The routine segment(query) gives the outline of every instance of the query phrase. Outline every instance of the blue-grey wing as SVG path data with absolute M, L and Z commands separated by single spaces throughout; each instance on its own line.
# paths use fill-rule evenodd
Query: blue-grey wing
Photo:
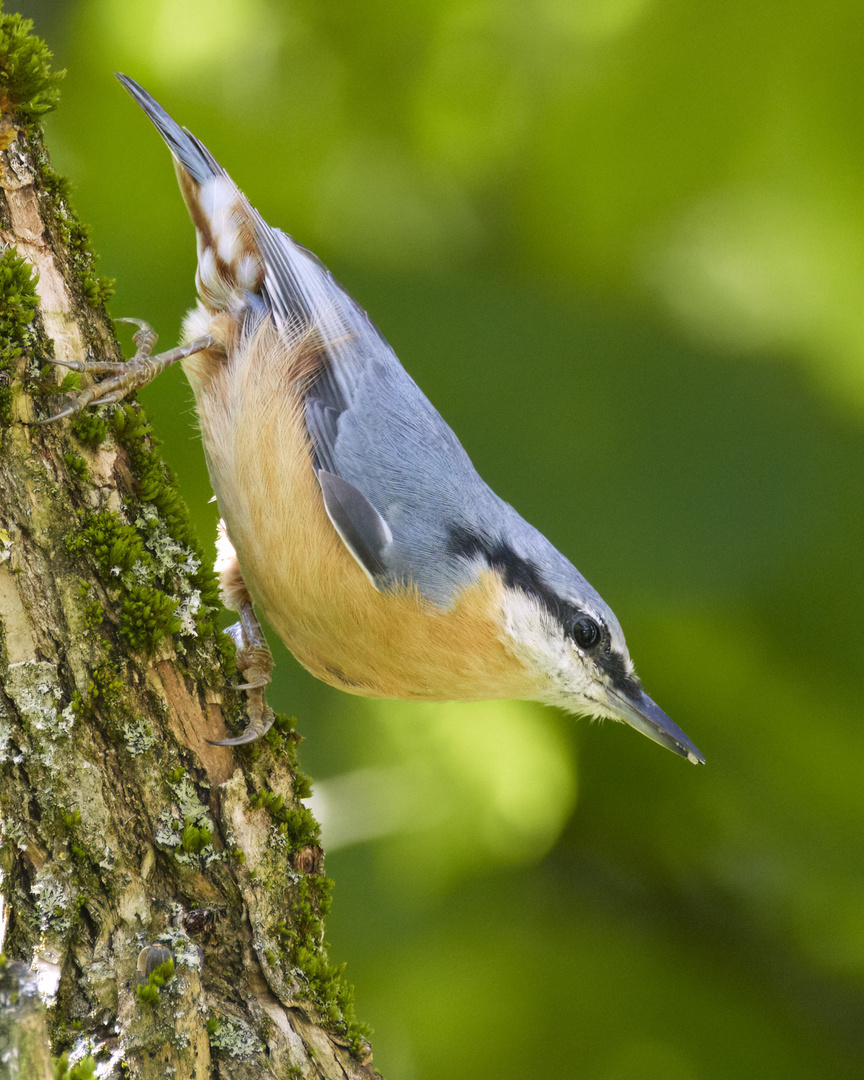
M 263 296 L 278 325 L 293 335 L 313 328 L 321 344 L 319 365 L 304 391 L 305 416 L 313 447 L 314 461 L 327 511 L 339 534 L 377 588 L 412 582 L 430 599 L 445 606 L 457 590 L 475 578 L 478 570 L 477 550 L 458 544 L 467 531 L 497 533 L 510 509 L 482 481 L 455 435 L 404 369 L 378 328 L 316 257 L 283 233 L 260 222 L 256 235 L 265 264 Z

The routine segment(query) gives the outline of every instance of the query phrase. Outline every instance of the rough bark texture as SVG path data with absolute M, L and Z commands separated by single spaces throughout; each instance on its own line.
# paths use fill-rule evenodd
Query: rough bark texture
M 48 1013 L 53 1055 L 69 1054 L 58 1067 L 62 1076 L 91 1076 L 88 1054 L 101 1063 L 99 1076 L 148 1078 L 375 1077 L 368 1045 L 351 1017 L 350 993 L 324 953 L 322 921 L 329 895 L 316 824 L 300 801 L 309 787 L 297 770 L 292 722 L 280 717 L 265 741 L 238 750 L 207 745 L 246 726 L 243 695 L 225 688 L 240 680 L 232 664 L 233 649 L 212 622 L 218 604 L 214 579 L 196 548 L 170 479 L 152 446 L 146 421 L 136 405 L 112 405 L 82 419 L 39 427 L 30 422 L 51 412 L 64 373 L 45 360 L 119 356 L 82 235 L 42 150 L 38 128 L 23 125 L 20 113 L 4 116 L 0 130 L 0 238 L 0 582 L 0 936 L 8 980 L 35 980 Z M 15 1016 L 11 1005 L 35 1005 L 25 1015 L 39 1019 L 33 994 L 8 993 L 0 986 L 0 1022 Z M 0 1027 L 1 1040 L 32 1041 L 21 1020 Z

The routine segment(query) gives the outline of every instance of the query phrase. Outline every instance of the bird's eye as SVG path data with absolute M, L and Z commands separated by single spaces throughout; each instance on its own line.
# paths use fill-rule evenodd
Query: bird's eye
M 601 638 L 601 631 L 597 622 L 589 616 L 584 615 L 577 618 L 574 622 L 571 629 L 571 637 L 580 648 L 588 650 L 597 645 Z

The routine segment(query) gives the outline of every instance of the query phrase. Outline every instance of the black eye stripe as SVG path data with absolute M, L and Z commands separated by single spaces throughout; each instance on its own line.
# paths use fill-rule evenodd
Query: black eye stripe
M 635 699 L 641 690 L 641 684 L 620 655 L 612 649 L 610 636 L 607 628 L 559 596 L 545 583 L 539 570 L 534 564 L 520 557 L 504 542 L 493 543 L 463 528 L 453 526 L 450 530 L 448 551 L 453 555 L 468 559 L 482 554 L 490 565 L 500 572 L 506 585 L 536 599 L 562 628 L 564 634 L 576 644 L 572 631 L 578 620 L 588 618 L 598 626 L 600 636 L 594 647 L 577 646 L 590 655 L 592 662 L 606 674 L 613 686 Z
M 538 600 L 549 613 L 559 621 L 564 621 L 569 606 L 556 595 L 554 591 L 545 584 L 537 567 L 531 562 L 520 557 L 504 542 L 492 543 L 460 527 L 453 526 L 450 530 L 448 551 L 454 555 L 469 559 L 481 553 L 491 567 L 499 571 L 506 585 Z

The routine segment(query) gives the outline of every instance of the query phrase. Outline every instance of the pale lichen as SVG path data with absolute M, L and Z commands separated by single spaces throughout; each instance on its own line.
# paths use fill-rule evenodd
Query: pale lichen
M 154 831 L 154 841 L 163 848 L 172 849 L 180 846 L 181 841 L 180 830 L 180 824 L 177 814 L 170 807 L 166 807 L 159 813 Z
M 210 1043 L 211 1049 L 217 1050 L 238 1060 L 250 1060 L 265 1050 L 265 1046 L 251 1029 L 243 1022 L 237 1018 L 231 1017 L 223 1017 L 210 1033 Z
M 57 704 L 62 692 L 58 677 L 56 665 L 47 661 L 23 661 L 9 665 L 5 690 L 14 702 L 21 716 L 33 731 L 47 733 L 58 730 L 57 720 L 59 713 Z
M 12 728 L 8 717 L 5 713 L 0 703 L 0 766 L 11 760 L 10 744 L 12 733 Z
M 70 890 L 68 882 L 60 878 L 52 866 L 45 866 L 36 875 L 31 886 L 31 891 L 35 901 L 35 908 L 39 922 L 40 931 L 44 934 L 50 931 L 62 934 L 70 928 L 72 917 L 76 910 L 74 894 Z
M 133 756 L 137 756 L 146 753 L 156 745 L 157 739 L 151 727 L 141 717 L 135 717 L 123 727 L 122 730 L 127 751 Z

